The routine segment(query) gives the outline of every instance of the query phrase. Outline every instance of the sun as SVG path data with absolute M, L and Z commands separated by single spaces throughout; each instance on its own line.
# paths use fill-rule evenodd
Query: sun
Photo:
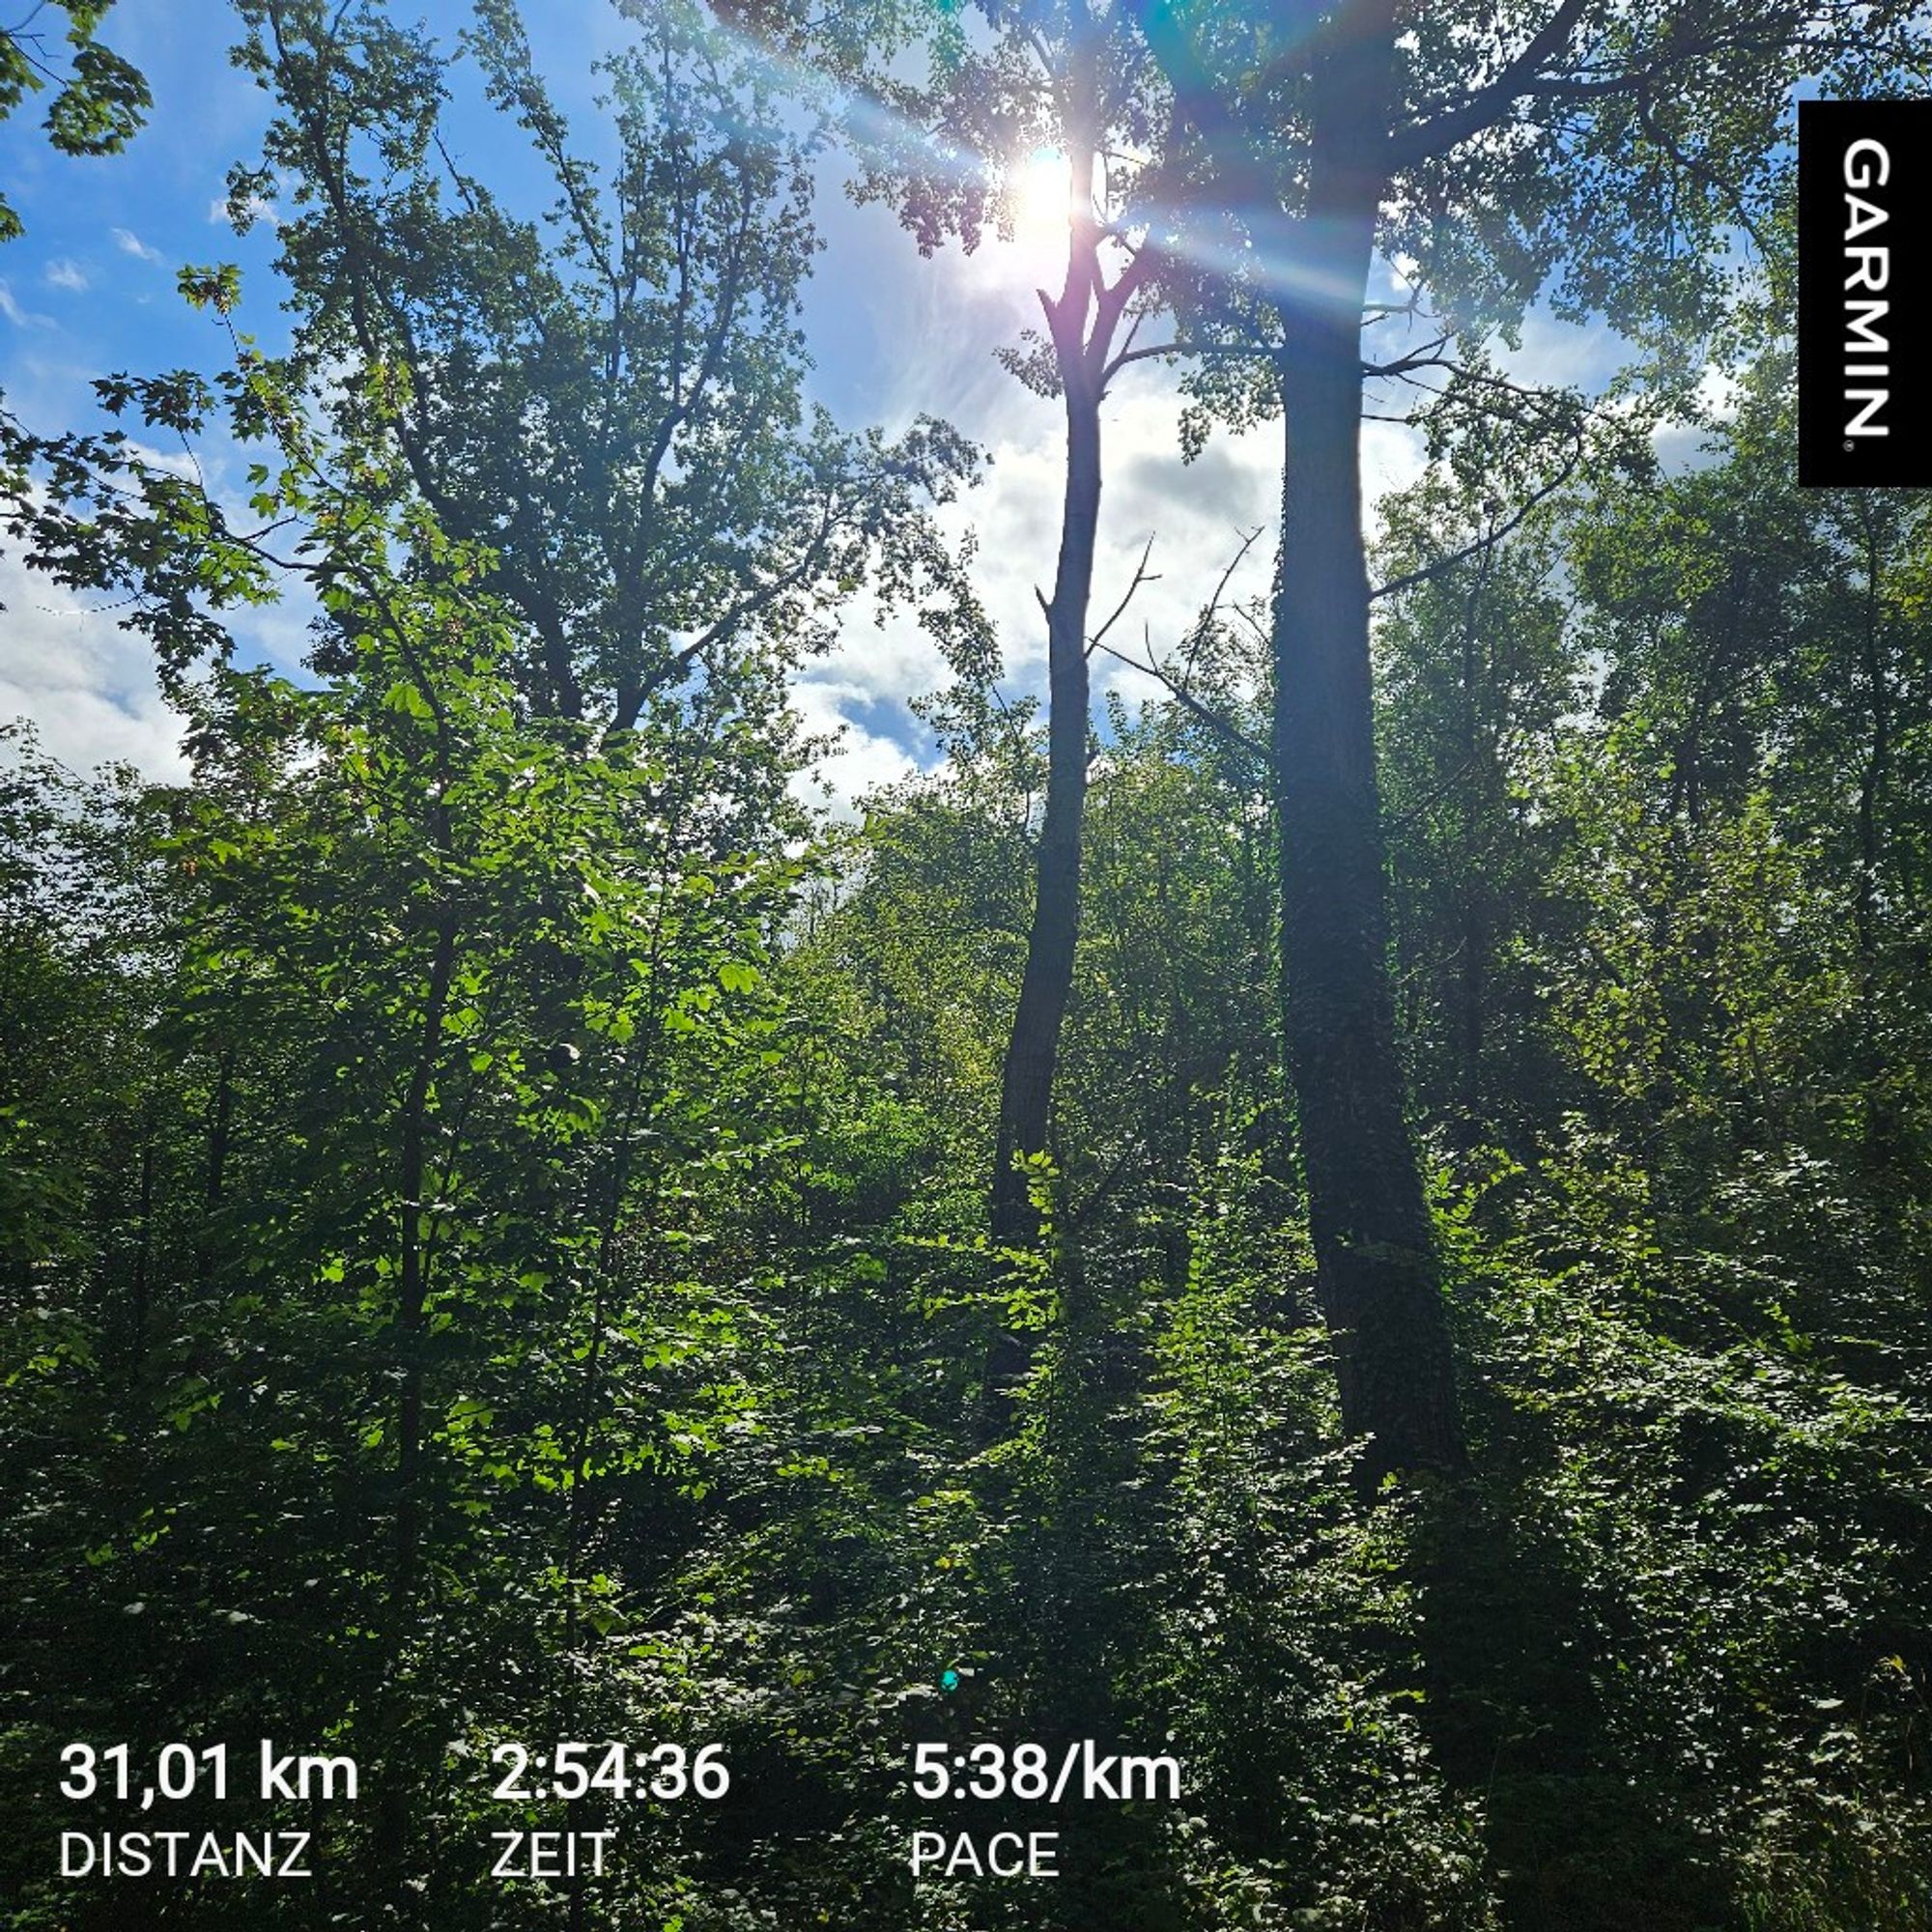
M 1068 160 L 1060 151 L 1041 147 L 1017 161 L 1010 170 L 1008 186 L 1008 208 L 1015 242 L 1036 244 L 1064 241 L 1071 215 L 1072 194 Z

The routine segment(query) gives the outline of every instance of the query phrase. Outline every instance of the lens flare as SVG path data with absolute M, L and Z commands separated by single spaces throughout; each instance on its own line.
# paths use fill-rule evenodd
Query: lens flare
M 1015 240 L 1024 243 L 1045 243 L 1065 238 L 1071 214 L 1072 191 L 1067 159 L 1059 151 L 1042 147 L 1017 162 L 1009 176 L 1007 201 Z

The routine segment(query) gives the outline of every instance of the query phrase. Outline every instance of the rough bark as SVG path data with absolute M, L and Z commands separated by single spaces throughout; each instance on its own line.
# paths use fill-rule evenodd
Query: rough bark
M 202 1216 L 196 1238 L 196 1269 L 199 1285 L 205 1290 L 213 1280 L 215 1255 L 215 1219 L 224 1200 L 227 1162 L 233 1124 L 234 1080 L 237 1054 L 233 1045 L 223 1045 L 217 1055 L 214 1083 L 207 1112 L 207 1146 L 204 1176 Z
M 1868 754 L 1861 774 L 1858 808 L 1859 876 L 1855 903 L 1855 919 L 1861 952 L 1868 961 L 1874 950 L 1882 862 L 1882 803 L 1890 762 L 1890 696 L 1882 642 L 1881 581 L 1885 564 L 1877 516 L 1868 506 L 1861 506 L 1864 590 L 1861 654 L 1867 693 L 1871 729 Z
M 423 1017 L 421 1041 L 402 1112 L 399 1208 L 400 1264 L 397 1326 L 402 1374 L 397 1425 L 397 1505 L 394 1593 L 398 1605 L 407 1606 L 412 1600 L 418 1574 L 422 1520 L 421 1474 L 424 1362 L 422 1352 L 429 1287 L 425 1234 L 427 1149 L 430 1126 L 430 1095 L 441 1054 L 441 1030 L 457 958 L 458 926 L 455 912 L 446 908 L 439 918 Z
M 1274 781 L 1279 819 L 1286 1044 L 1300 1130 L 1321 1308 L 1336 1349 L 1344 1429 L 1368 1440 L 1364 1474 L 1458 1466 L 1463 1455 L 1437 1258 L 1404 1098 L 1388 957 L 1383 845 L 1375 761 L 1360 473 L 1360 324 L 1385 172 L 1395 28 L 1395 0 L 1368 0 L 1315 73 L 1308 203 L 1294 271 L 1279 299 L 1284 328 L 1281 380 L 1287 438 L 1281 562 L 1274 615 Z
M 139 1175 L 137 1216 L 138 1235 L 131 1287 L 129 1364 L 137 1376 L 146 1357 L 152 1291 L 150 1277 L 153 1243 L 153 1222 L 156 1174 L 156 1151 L 152 1107 L 144 1112 L 142 1126 L 143 1142 Z

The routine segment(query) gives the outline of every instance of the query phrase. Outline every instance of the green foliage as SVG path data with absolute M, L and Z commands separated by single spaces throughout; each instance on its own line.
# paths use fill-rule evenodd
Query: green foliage
M 0 739 L 0 1480 L 11 1617 L 0 1642 L 0 1881 L 21 1927 L 388 1925 L 490 1932 L 567 1922 L 700 1932 L 1927 1932 L 1932 1925 L 1928 1479 L 1932 526 L 1916 497 L 1796 490 L 1787 360 L 1767 355 L 1695 466 L 1675 472 L 1560 395 L 1485 409 L 1480 364 L 1444 391 L 1428 475 L 1383 510 L 1376 650 L 1400 1017 L 1473 1442 L 1469 1473 L 1360 1494 L 1317 1288 L 1301 1126 L 1281 1075 L 1277 875 L 1255 611 L 1211 611 L 1186 641 L 1187 696 L 1106 713 L 1092 748 L 1080 933 L 1050 1147 L 1027 1159 L 1037 1234 L 1008 1249 L 983 1233 L 1003 1037 L 1024 960 L 1045 751 L 1037 708 L 1000 702 L 992 631 L 923 511 L 971 466 L 938 424 L 891 444 L 810 418 L 795 327 L 814 133 L 762 53 L 669 7 L 607 70 L 621 159 L 608 180 L 578 158 L 513 13 L 491 0 L 466 47 L 562 198 L 527 218 L 440 159 L 440 53 L 378 12 L 261 1 L 242 58 L 271 92 L 302 340 L 284 361 L 249 343 L 232 268 L 182 276 L 234 352 L 223 371 L 104 379 L 105 429 L 40 435 L 8 418 L 0 518 L 37 569 L 115 600 L 187 721 L 185 781 L 64 773 L 16 726 Z M 1734 95 L 1685 10 L 1583 10 L 1606 60 L 1662 35 L 1696 111 L 1617 90 L 1574 179 L 1541 185 L 1505 153 L 1501 215 L 1450 236 L 1478 176 L 1416 164 L 1430 274 L 1497 323 L 1601 187 L 1609 213 L 1574 272 L 1583 301 L 1673 145 L 1765 169 L 1763 9 L 1728 28 L 1756 61 Z M 315 1889 L 60 1879 L 47 1840 L 97 1816 L 49 1795 L 61 1743 L 264 1738 L 356 1754 L 371 1797 L 351 1807 L 250 1806 L 247 1825 L 317 1832 Z M 826 831 L 791 800 L 807 763 L 784 677 L 864 575 L 916 607 L 953 681 L 922 705 L 944 760 Z M 1061 1829 L 1065 1876 L 1035 1887 L 910 1880 L 910 1747 L 994 1739 L 1176 1755 L 1178 1798 L 974 1806 L 974 1825 Z M 722 1745 L 733 1790 L 717 1804 L 493 1800 L 492 1749 L 573 1738 Z M 493 1829 L 622 1826 L 615 1868 L 593 1887 L 484 1879 Z M 1205 56 L 1296 127 L 1301 81 L 1273 23 L 1197 9 Z M 1032 81 L 952 14 L 932 30 L 989 153 Z M 313 613 L 308 675 L 249 668 L 237 644 L 251 610 L 299 595 Z M 1473 60 L 1471 15 L 1419 19 L 1402 59 L 1424 104 Z M 242 504 L 145 452 L 157 429 L 252 458 Z M 815 29 L 884 62 L 918 21 L 854 7 Z M 1710 305 L 1704 270 L 1627 291 L 1633 316 Z M 1004 1328 L 1037 1344 L 1016 1387 L 988 1398 L 988 1344 Z M 989 212 L 956 182 L 919 206 L 946 233 Z M 1697 193 L 1664 225 L 1706 242 L 1721 202 Z M 188 1801 L 168 1828 L 234 1827 L 238 1812 Z
M 1926 1922 L 1922 1216 L 1904 1213 L 1923 1124 L 1912 1065 L 1881 1050 L 1915 1000 L 1922 530 L 1904 507 L 1793 497 L 1746 414 L 1717 465 L 1635 492 L 1613 467 L 1470 555 L 1461 485 L 1436 478 L 1390 517 L 1422 579 L 1391 600 L 1380 639 L 1412 1064 L 1447 1165 L 1437 1207 L 1478 1462 L 1466 1485 L 1361 1498 L 1338 1429 L 1289 1114 L 1274 1082 L 1267 822 L 1240 735 L 1247 666 L 1226 653 L 1209 683 L 1233 731 L 1179 706 L 1112 718 L 1088 819 L 1090 909 L 1038 1247 L 994 1254 L 980 1229 L 1001 1017 L 1019 968 L 1030 721 L 973 720 L 969 651 L 952 769 L 888 796 L 823 852 L 723 842 L 720 788 L 763 785 L 733 738 L 683 774 L 643 730 L 597 739 L 526 702 L 489 557 L 343 482 L 280 371 L 244 353 L 230 380 L 127 387 L 124 406 L 273 430 L 257 515 L 291 518 L 340 670 L 306 688 L 235 666 L 217 646 L 227 604 L 275 593 L 276 561 L 114 443 L 60 444 L 27 529 L 47 557 L 114 562 L 193 711 L 191 783 L 70 781 L 20 742 L 1 799 L 8 1040 L 5 1448 L 16 1605 L 5 1721 L 20 1806 L 66 1736 L 298 1737 L 353 1750 L 408 1804 L 334 1816 L 322 1848 L 346 1893 L 436 1927 L 546 1923 L 566 1902 L 552 1886 L 497 1891 L 453 1848 L 561 1811 L 490 1800 L 492 1747 L 573 1735 L 723 1744 L 735 1796 L 626 1818 L 626 1861 L 589 1899 L 609 1922 L 906 1928 L 1649 1926 L 1783 1932 Z M 910 1745 L 992 1736 L 1174 1751 L 1182 1796 L 1063 1815 L 1067 1873 L 1050 1894 L 908 1883 Z M 9 1867 L 24 1925 L 113 1923 L 117 1892 L 63 1889 L 26 1850 Z M 1009 1427 L 986 1447 L 979 1380 L 994 1325 L 1040 1336 Z M 1491 954 L 1472 1099 L 1452 958 L 1476 889 Z M 196 1923 L 301 1923 L 300 1905 L 227 1889 L 195 1899 Z M 1864 869 L 1876 696 L 1890 728 Z M 1776 574 L 1743 606 L 1715 551 Z M 1766 648 L 1732 653 L 1733 610 Z
M 697 738 L 781 730 L 785 668 L 827 644 L 829 613 L 878 562 L 889 588 L 943 565 L 920 510 L 969 476 L 978 454 L 943 423 L 921 417 L 899 439 L 845 434 L 806 402 L 798 292 L 819 244 L 811 223 L 813 137 L 780 71 L 685 6 L 652 7 L 634 43 L 601 63 L 618 156 L 605 177 L 545 88 L 522 16 L 504 0 L 482 6 L 460 46 L 509 137 L 514 127 L 556 200 L 534 215 L 454 157 L 445 126 L 452 51 L 381 11 L 278 0 L 240 9 L 249 35 L 235 56 L 274 102 L 261 165 L 231 176 L 231 212 L 243 225 L 266 181 L 289 183 L 278 267 L 298 296 L 297 356 L 305 369 L 353 373 L 325 386 L 336 434 L 370 456 L 361 490 L 376 501 L 421 500 L 452 537 L 491 551 L 497 592 L 522 619 L 510 663 L 526 703 L 611 730 L 685 725 Z
M 326 616 L 353 653 L 351 670 L 320 690 L 216 664 L 192 690 L 196 783 L 128 802 L 133 848 L 119 857 L 133 922 L 96 895 L 75 907 L 57 868 L 9 936 L 10 1019 L 72 1051 L 75 1024 L 29 988 L 73 977 L 118 936 L 138 975 L 109 974 L 119 1049 L 79 1056 L 134 1083 L 90 1108 L 63 1179 L 41 1122 L 72 1116 L 71 1082 L 57 1112 L 28 1055 L 7 1115 L 24 1215 L 13 1224 L 9 1454 L 28 1507 L 18 1582 L 20 1677 L 121 1672 L 117 1720 L 132 1733 L 352 1735 L 391 1777 L 455 1782 L 431 1741 L 571 1733 L 634 1667 L 617 1640 L 639 1625 L 607 1570 L 612 1524 L 684 1507 L 729 1431 L 759 1427 L 741 1365 L 759 1331 L 728 1264 L 709 1262 L 716 1209 L 789 1145 L 714 1076 L 761 1051 L 777 1025 L 758 972 L 798 866 L 715 847 L 687 789 L 630 736 L 587 748 L 552 721 L 525 721 L 499 667 L 506 620 L 471 557 L 420 518 L 361 514 L 311 468 L 292 400 L 245 357 L 239 388 L 287 426 L 276 508 L 303 520 Z M 59 779 L 29 763 L 9 790 L 10 838 L 72 817 Z M 335 1846 L 381 1886 L 409 1842 L 384 1816 Z M 555 1662 L 483 1690 L 510 1632 Z M 15 1743 L 39 1760 L 86 1711 L 25 1719 Z M 197 502 L 167 492 L 145 499 L 156 522 L 182 512 L 186 558 L 205 526 Z M 84 1557 L 56 1532 L 84 1513 Z M 111 1249 L 93 1232 L 112 1199 Z
M 0 31 L 0 121 L 12 115 L 29 96 L 55 89 L 43 121 L 51 146 L 59 153 L 82 157 L 117 154 L 140 128 L 153 99 L 142 73 L 96 38 L 113 0 L 50 0 L 66 21 L 63 54 L 48 46 L 48 32 L 37 22 L 44 8 L 35 7 L 19 23 Z M 0 196 L 0 243 L 22 233 L 20 217 L 4 196 Z

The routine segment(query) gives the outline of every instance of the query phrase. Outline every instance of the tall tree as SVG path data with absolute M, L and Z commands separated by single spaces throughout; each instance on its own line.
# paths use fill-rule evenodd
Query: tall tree
M 1914 6 L 1764 1 L 1713 15 L 1702 5 L 1665 4 L 1633 13 L 1603 0 L 1417 10 L 1394 0 L 1286 5 L 1256 14 L 1208 1 L 1140 0 L 1136 14 L 1229 208 L 1246 233 L 1227 278 L 1251 292 L 1273 324 L 1272 380 L 1285 427 L 1282 542 L 1273 618 L 1274 777 L 1280 841 L 1287 1051 L 1297 1105 L 1324 1314 L 1336 1340 L 1345 1427 L 1370 1441 L 1364 1473 L 1458 1465 L 1463 1450 L 1433 1236 L 1404 1101 L 1387 957 L 1383 846 L 1374 753 L 1360 450 L 1364 322 L 1378 251 L 1406 258 L 1414 287 L 1472 347 L 1547 291 L 1559 316 L 1601 315 L 1682 368 L 1719 325 L 1737 241 L 1752 235 L 1776 185 L 1791 85 L 1810 73 L 1845 94 L 1926 71 L 1926 35 Z
M 829 640 L 823 615 L 883 550 L 906 565 L 923 543 L 922 501 L 952 492 L 973 456 L 944 426 L 922 419 L 898 443 L 840 432 L 805 403 L 796 301 L 812 254 L 810 140 L 766 64 L 676 5 L 652 8 L 636 44 L 606 59 L 619 154 L 608 176 L 575 153 L 572 126 L 549 96 L 512 0 L 484 0 L 463 44 L 498 117 L 521 127 L 555 202 L 531 215 L 465 158 L 446 124 L 451 71 L 442 47 L 372 6 L 341 11 L 307 0 L 247 0 L 242 60 L 276 103 L 260 169 L 234 173 L 233 210 L 245 222 L 264 185 L 285 182 L 294 215 L 282 225 L 280 267 L 296 290 L 298 354 L 313 367 L 348 367 L 369 378 L 335 388 L 337 428 L 394 452 L 370 487 L 419 496 L 451 536 L 490 547 L 497 590 L 522 617 L 526 641 L 512 667 L 531 707 L 600 732 L 681 732 L 711 752 L 780 730 L 789 665 Z
M 1032 859 L 1034 891 L 1024 964 L 1004 1052 L 989 1192 L 989 1226 L 996 1243 L 1021 1241 L 1034 1232 L 1032 1167 L 1047 1149 L 1056 1075 L 1080 928 L 1082 841 L 1090 755 L 1090 621 L 1102 486 L 1101 406 L 1157 293 L 1161 255 L 1147 228 L 1148 176 L 1163 149 L 1144 49 L 1122 14 L 1086 0 L 1065 0 L 1018 12 L 991 0 L 980 0 L 965 15 L 929 20 L 918 10 L 845 6 L 805 16 L 785 8 L 734 4 L 723 11 L 826 69 L 858 103 L 848 119 L 860 166 L 859 196 L 890 202 L 927 255 L 952 236 L 970 251 L 1037 186 L 1042 169 L 1065 173 L 1065 254 L 1058 291 L 1037 291 L 1046 330 L 1002 353 L 1009 367 L 1037 392 L 1062 401 L 1065 427 L 1060 526 L 1051 593 L 1038 592 L 1047 643 L 1047 764 L 1043 805 Z M 993 1389 L 1007 1388 L 1025 1369 L 1031 1350 L 1025 1336 L 1002 1331 L 989 1363 Z M 909 50 L 903 79 L 875 60 L 879 38 Z
M 245 518 L 119 433 L 13 445 L 26 471 L 0 513 L 40 568 L 75 587 L 114 593 L 125 623 L 153 640 L 188 724 L 194 781 L 128 814 L 129 906 L 99 856 L 70 888 L 17 851 L 28 837 L 80 853 L 54 789 L 33 770 L 0 787 L 0 866 L 41 917 L 0 923 L 0 990 L 16 1024 L 37 1020 L 65 1043 L 82 997 L 149 1078 L 128 1125 L 67 1154 L 105 1169 L 91 1205 L 51 1172 L 53 1112 L 31 1063 L 0 1088 L 0 1143 L 20 1225 L 0 1247 L 0 1289 L 49 1262 L 86 1281 L 85 1223 L 97 1222 L 115 1361 L 104 1403 L 171 1419 L 184 1472 L 233 1469 L 243 1497 L 208 1534 L 207 1570 L 163 1562 L 154 1591 L 248 1600 L 294 1638 L 266 1692 L 384 1765 L 383 1796 L 355 1835 L 370 1893 L 414 1907 L 412 1874 L 443 1745 L 467 1720 L 447 1611 L 483 1588 L 522 1626 L 527 1724 L 563 1736 L 615 1688 L 584 1662 L 610 1620 L 603 1558 L 616 1498 L 639 1507 L 639 1470 L 704 1441 L 711 1396 L 687 1390 L 672 1447 L 666 1378 L 728 1314 L 699 1311 L 673 1236 L 735 1192 L 759 1127 L 730 1003 L 753 993 L 798 867 L 781 851 L 726 850 L 639 733 L 586 746 L 572 722 L 529 712 L 515 684 L 515 608 L 495 596 L 487 557 L 447 541 L 419 502 L 384 512 L 359 487 L 373 460 L 318 433 L 281 369 L 247 348 L 214 385 L 187 376 L 102 384 L 110 407 L 197 444 L 213 422 L 266 458 Z M 236 610 L 274 600 L 298 582 L 321 604 L 318 632 L 348 665 L 303 686 L 234 664 Z M 311 1540 L 330 1512 L 262 1514 L 299 1467 L 345 1498 L 357 1527 L 325 1564 Z M 337 1601 L 311 1628 L 276 1609 L 295 1564 Z M 143 971 L 95 988 L 79 967 L 111 944 L 141 951 Z M 698 1097 L 728 1060 L 743 1102 Z M 196 293 L 226 308 L 234 279 L 214 274 Z M 65 952 L 64 989 L 41 966 Z
M 1147 244 L 1125 258 L 1104 241 L 1129 203 L 1120 168 L 1106 157 L 1116 131 L 1137 109 L 1139 89 L 1117 21 L 1075 0 L 1051 41 L 1036 22 L 1027 36 L 1043 68 L 1033 83 L 1056 110 L 1047 122 L 1069 173 L 1069 212 L 1065 270 L 1058 296 L 1039 293 L 1050 343 L 1052 377 L 1065 410 L 1065 465 L 1060 537 L 1051 597 L 1042 599 L 1048 648 L 1048 763 L 1045 800 L 1035 862 L 1035 896 L 1025 962 L 1004 1058 L 990 1195 L 990 1228 L 996 1243 L 1022 1239 L 1032 1229 L 1028 1161 L 1044 1151 L 1080 925 L 1080 877 L 1090 749 L 1089 610 L 1094 581 L 1102 477 L 1101 404 L 1118 367 L 1115 349 L 1123 320 L 1150 283 L 1157 256 Z M 989 1368 L 995 1388 L 1013 1381 L 1027 1364 L 1025 1340 L 1003 1331 Z M 998 97 L 980 106 L 996 128 Z

